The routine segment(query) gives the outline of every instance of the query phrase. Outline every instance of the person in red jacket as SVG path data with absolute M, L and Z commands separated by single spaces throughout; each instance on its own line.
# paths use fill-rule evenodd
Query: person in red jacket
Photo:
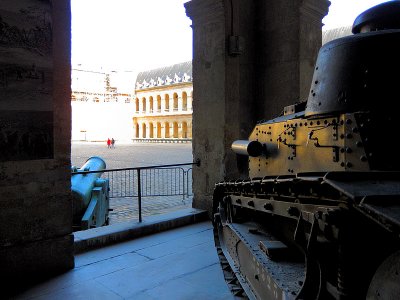
M 108 137 L 107 143 L 107 147 L 110 148 L 111 148 L 111 141 Z

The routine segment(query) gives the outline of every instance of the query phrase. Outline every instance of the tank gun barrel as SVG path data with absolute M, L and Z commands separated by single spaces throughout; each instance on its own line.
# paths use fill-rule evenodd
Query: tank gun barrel
M 261 155 L 263 153 L 264 147 L 261 143 L 257 141 L 241 140 L 237 140 L 232 143 L 231 149 L 237 154 L 241 155 L 245 155 L 253 157 L 257 157 Z

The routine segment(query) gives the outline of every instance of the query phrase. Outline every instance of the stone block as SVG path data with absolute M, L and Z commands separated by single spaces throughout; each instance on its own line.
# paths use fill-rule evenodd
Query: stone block
M 28 189 L 41 190 L 35 183 L 25 186 L 16 186 L 15 189 L 21 191 L 22 197 L 7 197 L 0 200 L 0 246 L 7 246 L 19 243 L 29 242 L 49 239 L 53 237 L 64 235 L 72 232 L 72 218 L 71 199 L 69 194 L 55 194 L 50 196 L 44 197 L 39 193 L 35 194 L 25 194 L 22 192 Z M 11 187 L 4 189 L 3 194 L 11 193 Z
M 28 284 L 37 282 L 40 280 L 68 270 L 74 268 L 73 245 L 73 235 L 71 234 L 49 240 L 44 240 L 7 247 L 0 247 L 0 265 L 1 267 L 0 280 L 8 290 L 11 294 L 13 289 L 21 289 Z

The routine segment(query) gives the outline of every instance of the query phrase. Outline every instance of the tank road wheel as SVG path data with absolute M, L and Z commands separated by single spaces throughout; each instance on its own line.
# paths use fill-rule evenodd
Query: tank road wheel
M 384 299 L 391 300 L 400 299 L 400 284 L 399 286 L 400 278 L 400 251 L 397 251 L 386 259 L 378 268 L 376 272 L 373 277 L 368 290 L 366 299 L 370 300 L 377 299 Z

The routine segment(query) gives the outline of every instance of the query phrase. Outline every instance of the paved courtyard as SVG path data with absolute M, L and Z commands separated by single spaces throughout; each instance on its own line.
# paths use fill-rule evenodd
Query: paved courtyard
M 71 165 L 79 168 L 92 156 L 100 156 L 106 163 L 106 169 L 137 167 L 172 164 L 188 163 L 193 161 L 192 154 L 192 143 L 127 143 L 119 144 L 117 140 L 114 149 L 107 148 L 106 142 L 102 143 L 98 142 L 72 142 L 71 151 Z M 142 197 L 142 215 L 144 219 L 147 216 L 165 213 L 185 208 L 192 207 L 192 197 L 173 196 L 157 197 Z M 110 215 L 110 224 L 115 224 L 121 222 L 138 219 L 138 204 L 137 197 L 125 197 L 123 198 L 110 198 L 110 205 L 111 210 Z

